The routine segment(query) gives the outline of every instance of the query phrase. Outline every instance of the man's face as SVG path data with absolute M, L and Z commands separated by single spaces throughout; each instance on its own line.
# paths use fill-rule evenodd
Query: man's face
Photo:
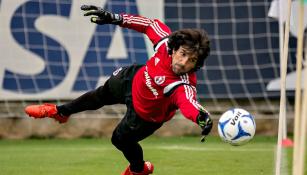
M 181 46 L 180 47 L 178 50 L 172 52 L 172 68 L 173 72 L 177 75 L 181 75 L 189 72 L 193 69 L 195 68 L 197 61 L 198 58 L 196 54 L 188 51 L 187 49 Z

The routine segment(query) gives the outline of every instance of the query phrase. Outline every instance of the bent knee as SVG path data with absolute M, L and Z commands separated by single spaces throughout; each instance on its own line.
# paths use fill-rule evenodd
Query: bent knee
M 122 150 L 125 144 L 123 140 L 121 139 L 120 138 L 117 134 L 113 133 L 112 138 L 111 136 L 111 141 L 112 143 L 117 149 Z

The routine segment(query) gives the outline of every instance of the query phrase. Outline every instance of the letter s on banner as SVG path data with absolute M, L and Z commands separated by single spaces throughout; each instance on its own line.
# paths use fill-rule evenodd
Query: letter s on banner
M 10 26 L 12 35 L 18 44 L 27 50 L 42 58 L 45 63 L 45 67 L 42 72 L 32 75 L 26 75 L 10 70 L 5 70 L 2 87 L 6 90 L 25 94 L 26 93 L 36 93 L 45 91 L 53 88 L 63 81 L 69 68 L 69 63 L 68 54 L 64 47 L 56 41 L 40 32 L 35 27 L 35 23 L 36 19 L 43 15 L 58 15 L 68 17 L 70 13 L 71 3 L 60 4 L 60 7 L 56 2 L 34 1 L 28 1 L 21 5 L 15 12 L 11 20 Z M 40 8 L 44 6 L 43 10 Z

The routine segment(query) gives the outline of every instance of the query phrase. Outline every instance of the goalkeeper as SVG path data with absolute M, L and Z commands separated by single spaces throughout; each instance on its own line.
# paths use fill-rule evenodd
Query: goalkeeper
M 62 123 L 66 122 L 70 115 L 87 110 L 97 110 L 105 105 L 120 104 L 126 104 L 127 108 L 127 112 L 114 131 L 111 140 L 114 146 L 121 151 L 130 164 L 121 175 L 147 175 L 153 173 L 153 166 L 150 162 L 144 161 L 142 148 L 138 142 L 151 135 L 167 121 L 173 117 L 177 108 L 188 119 L 198 124 L 202 129 L 202 135 L 208 135 L 212 127 L 212 121 L 206 109 L 199 104 L 196 99 L 196 71 L 202 67 L 210 51 L 210 42 L 205 31 L 198 29 L 183 29 L 171 33 L 170 29 L 163 23 L 156 19 L 150 19 L 137 15 L 132 15 L 123 13 L 119 14 L 112 13 L 98 7 L 90 5 L 84 5 L 80 8 L 85 12 L 84 16 L 91 16 L 90 21 L 100 25 L 111 24 L 130 29 L 146 34 L 154 45 L 155 54 L 147 61 L 145 65 L 132 65 L 128 67 L 122 67 L 113 72 L 113 74 L 103 85 L 92 91 L 86 93 L 68 103 L 61 105 L 50 104 L 32 105 L 26 107 L 25 112 L 30 116 L 36 118 L 42 118 L 47 117 L 52 118 Z

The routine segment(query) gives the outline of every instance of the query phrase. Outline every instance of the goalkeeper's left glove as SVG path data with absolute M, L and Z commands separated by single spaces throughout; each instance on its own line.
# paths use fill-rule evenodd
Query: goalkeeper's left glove
M 213 124 L 211 117 L 210 119 L 210 114 L 208 112 L 200 111 L 199 112 L 199 116 L 198 114 L 197 121 L 198 125 L 202 128 L 202 133 L 200 133 L 204 136 L 207 136 L 210 132 L 212 128 Z
M 118 25 L 122 24 L 123 20 L 123 17 L 119 14 L 113 13 L 96 6 L 90 5 L 82 5 L 80 9 L 86 12 L 84 15 L 85 16 L 92 16 L 91 18 L 91 22 L 102 25 L 105 24 L 111 24 Z

